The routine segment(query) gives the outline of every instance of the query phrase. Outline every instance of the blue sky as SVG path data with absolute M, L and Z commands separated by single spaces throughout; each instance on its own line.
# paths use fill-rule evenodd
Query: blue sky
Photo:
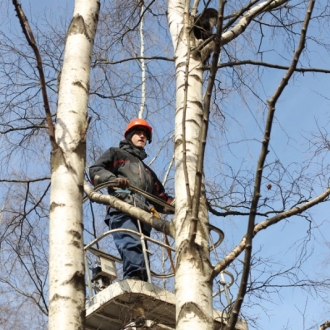
M 302 153 L 308 146 L 308 142 L 303 138 L 309 131 L 315 131 L 318 125 L 327 128 L 329 115 L 329 96 L 330 76 L 325 74 L 316 75 L 307 73 L 296 78 L 281 97 L 277 106 L 276 117 L 281 124 L 275 125 L 272 132 L 271 149 L 268 162 L 279 157 L 281 162 L 287 166 L 293 162 L 300 162 L 309 155 Z M 286 329 L 309 329 L 313 324 L 316 329 L 319 324 L 329 318 L 329 306 L 325 305 L 323 301 L 314 296 L 307 296 L 304 292 L 299 290 L 283 289 L 279 296 L 273 295 L 271 301 L 261 303 L 269 310 L 268 317 L 260 307 L 253 306 L 252 314 L 260 314 L 260 324 L 263 329 L 271 330 Z M 308 223 L 299 218 L 278 224 L 256 236 L 254 250 L 262 249 L 264 257 L 282 256 L 284 265 L 287 259 L 294 258 L 301 248 L 299 241 L 308 230 Z M 313 250 L 313 254 L 302 267 L 306 271 L 319 275 L 330 274 L 329 263 L 329 240 L 326 234 L 330 232 L 328 202 L 313 210 L 313 227 L 322 226 L 315 230 L 309 244 Z M 50 19 L 55 20 L 66 11 L 72 14 L 73 6 L 73 1 L 22 1 L 23 8 L 31 8 L 26 10 L 27 16 L 33 17 L 32 22 L 42 22 L 45 11 Z M 232 100 L 233 111 L 240 110 L 239 114 L 245 116 L 247 126 L 252 128 L 244 130 L 244 136 L 237 132 L 230 132 L 238 141 L 242 138 L 255 138 L 259 129 L 256 121 L 262 117 L 261 110 L 255 117 L 253 105 L 250 110 L 237 100 Z M 226 240 L 225 244 L 229 247 L 234 246 L 246 231 L 246 223 L 244 219 L 240 222 L 236 220 L 224 218 L 216 220 L 226 235 Z M 261 147 L 257 140 L 235 149 L 234 166 L 240 166 L 240 161 L 255 163 Z M 269 71 L 269 81 L 265 86 L 265 101 L 279 84 L 284 72 Z M 20 29 L 18 28 L 9 2 L 9 9 L 2 12 L 2 24 L 6 24 L 20 33 Z M 328 55 L 320 53 L 313 65 L 317 67 L 325 67 L 330 68 Z M 304 309 L 310 324 L 303 324 L 303 314 Z M 263 185 L 262 194 L 267 195 L 267 191 Z M 320 190 L 319 186 L 315 186 L 315 190 Z M 262 135 L 259 131 L 260 140 Z

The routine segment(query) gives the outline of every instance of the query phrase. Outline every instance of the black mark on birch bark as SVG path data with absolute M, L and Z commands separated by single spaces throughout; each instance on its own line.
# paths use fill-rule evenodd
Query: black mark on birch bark
M 89 86 L 88 84 L 86 88 L 80 81 L 76 81 L 72 83 L 74 84 L 73 85 L 80 87 L 84 90 L 87 95 L 89 94 Z
M 84 34 L 89 41 L 91 41 L 91 39 L 88 34 L 87 31 L 84 19 L 81 15 L 80 16 L 79 14 L 74 17 L 73 18 L 70 24 L 70 25 L 67 36 L 74 34 Z

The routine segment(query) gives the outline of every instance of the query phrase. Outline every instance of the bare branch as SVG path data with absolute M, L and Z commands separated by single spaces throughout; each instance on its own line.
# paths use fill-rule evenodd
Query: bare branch
M 242 60 L 233 62 L 222 63 L 218 64 L 218 68 L 231 67 L 245 65 L 251 65 L 265 67 L 276 69 L 284 70 L 288 70 L 290 66 L 277 65 L 277 64 L 262 62 L 263 61 Z M 314 73 L 330 73 L 330 70 L 325 69 L 321 68 L 298 68 L 296 67 L 294 71 L 297 72 L 305 73 L 309 72 Z M 205 69 L 209 70 L 211 66 L 204 66 L 203 69 Z
M 44 178 L 39 178 L 27 180 L 16 180 L 4 179 L 0 179 L 0 182 L 15 183 L 30 183 L 42 181 L 46 181 L 50 180 L 50 177 L 42 177 Z
M 330 328 L 330 320 L 328 320 L 328 321 L 324 323 L 320 326 L 319 330 L 324 330 L 328 328 Z
M 307 28 L 309 24 L 315 1 L 316 0 L 310 0 L 309 5 L 302 28 L 300 37 L 300 41 L 289 69 L 283 79 L 280 85 L 273 96 L 269 101 L 268 115 L 264 132 L 264 136 L 262 144 L 262 147 L 258 161 L 254 189 L 253 198 L 251 204 L 250 214 L 248 223 L 248 227 L 246 237 L 244 262 L 244 266 L 239 290 L 236 301 L 235 301 L 228 325 L 228 330 L 234 330 L 247 288 L 250 271 L 250 267 L 252 252 L 252 242 L 254 235 L 255 220 L 257 209 L 259 199 L 261 195 L 260 190 L 262 179 L 262 175 L 270 141 L 271 130 L 273 123 L 276 103 L 291 77 L 297 64 L 305 45 Z
M 107 59 L 103 59 L 101 58 L 96 60 L 92 65 L 93 68 L 97 66 L 100 63 L 108 65 L 112 65 L 119 64 L 126 62 L 132 61 L 149 60 L 162 60 L 172 62 L 174 62 L 174 58 L 170 58 L 161 56 L 149 56 L 151 57 L 145 56 L 135 56 L 137 57 L 126 58 L 121 60 L 115 61 L 110 61 Z
M 295 215 L 300 214 L 318 204 L 326 200 L 330 195 L 330 188 L 329 188 L 317 197 L 310 201 L 300 206 L 295 207 L 287 211 L 281 213 L 260 223 L 255 225 L 253 231 L 253 237 L 259 232 L 281 221 L 282 220 L 287 219 Z M 244 236 L 238 245 L 220 262 L 214 267 L 212 278 L 215 278 L 217 274 L 218 274 L 232 263 L 238 255 L 239 255 L 243 252 L 247 244 L 246 240 L 246 236 Z
M 42 61 L 39 50 L 32 31 L 27 18 L 21 6 L 17 0 L 13 0 L 13 4 L 15 8 L 18 17 L 24 34 L 28 43 L 34 52 L 37 62 L 37 67 L 39 74 L 40 79 L 40 83 L 46 115 L 46 119 L 48 124 L 49 134 L 50 139 L 53 150 L 57 148 L 57 144 L 55 138 L 55 128 L 52 119 L 52 115 L 50 109 L 49 104 L 46 87 L 46 83 L 43 70 L 43 66 Z
M 254 18 L 261 13 L 281 6 L 285 3 L 289 1 L 287 0 L 269 0 L 261 3 L 256 6 L 248 11 L 240 20 L 235 26 L 235 27 L 225 32 L 222 36 L 222 40 L 221 40 L 223 45 L 228 43 L 243 33 L 247 27 L 253 19 Z
M 48 311 L 44 309 L 42 305 L 40 304 L 39 300 L 36 299 L 32 294 L 28 294 L 25 292 L 19 289 L 19 288 L 9 281 L 7 279 L 0 277 L 0 282 L 6 283 L 7 284 L 17 292 L 21 295 L 26 297 L 34 301 L 34 302 L 38 307 L 40 310 L 44 315 L 48 315 Z
M 219 5 L 217 25 L 217 32 L 215 40 L 215 45 L 211 68 L 210 75 L 207 86 L 205 95 L 203 111 L 203 119 L 202 126 L 200 132 L 200 142 L 197 161 L 196 168 L 196 177 L 194 189 L 194 193 L 192 201 L 192 217 L 193 223 L 190 229 L 190 236 L 191 242 L 195 240 L 197 229 L 197 223 L 201 193 L 202 182 L 203 176 L 203 166 L 206 143 L 208 129 L 212 91 L 214 84 L 217 71 L 217 65 L 219 57 L 221 46 L 221 38 L 223 21 L 224 11 L 226 1 L 222 0 Z
M 20 127 L 12 128 L 5 130 L 0 131 L 0 134 L 5 134 L 16 131 L 23 131 L 37 129 L 44 128 L 48 128 L 48 126 L 40 125 L 32 125 L 34 126 L 30 126 Z

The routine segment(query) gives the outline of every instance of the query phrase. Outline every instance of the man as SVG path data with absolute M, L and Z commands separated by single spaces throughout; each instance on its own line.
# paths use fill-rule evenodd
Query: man
M 133 119 L 127 126 L 124 134 L 125 140 L 120 142 L 119 148 L 110 148 L 98 159 L 94 165 L 90 167 L 90 176 L 94 185 L 97 185 L 105 182 L 112 181 L 122 189 L 114 191 L 109 189 L 109 193 L 121 199 L 126 202 L 139 207 L 144 208 L 149 205 L 147 199 L 141 195 L 132 193 L 128 188 L 130 184 L 156 196 L 161 198 L 168 203 L 172 203 L 172 199 L 166 194 L 163 186 L 155 174 L 143 161 L 147 156 L 144 148 L 148 140 L 150 144 L 152 140 L 152 128 L 144 119 Z M 139 236 L 128 233 L 121 232 L 113 235 L 115 243 L 123 261 L 123 272 L 124 279 L 131 278 L 137 278 L 144 281 L 148 281 L 146 267 L 141 244 Z M 137 220 L 128 215 L 110 207 L 105 221 L 109 224 L 110 229 L 124 228 L 139 231 L 139 224 Z M 140 222 L 141 230 L 145 235 L 150 236 L 151 226 Z M 154 205 L 158 212 L 164 211 L 159 206 Z

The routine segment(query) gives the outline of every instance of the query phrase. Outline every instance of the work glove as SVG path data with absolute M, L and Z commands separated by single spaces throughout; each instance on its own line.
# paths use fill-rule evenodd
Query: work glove
M 116 185 L 114 186 L 121 188 L 121 189 L 125 189 L 129 187 L 129 180 L 125 178 L 117 178 L 113 180 L 110 181 Z
M 166 206 L 163 208 L 163 212 L 161 213 L 168 214 L 174 214 L 174 210 L 171 208 L 167 208 Z M 175 207 L 175 198 L 172 200 L 168 200 L 167 203 L 173 207 Z

